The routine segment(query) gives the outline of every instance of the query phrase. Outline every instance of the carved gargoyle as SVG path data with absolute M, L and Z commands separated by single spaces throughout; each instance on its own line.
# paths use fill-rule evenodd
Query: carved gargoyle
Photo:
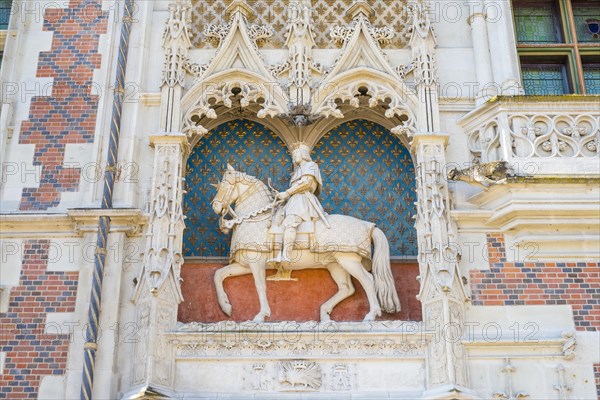
M 508 178 L 514 176 L 514 175 L 510 173 L 510 168 L 506 161 L 496 161 L 477 165 L 461 170 L 454 168 L 448 170 L 447 175 L 448 180 L 457 181 L 461 181 L 487 189 L 493 185 L 500 184 L 506 184 Z

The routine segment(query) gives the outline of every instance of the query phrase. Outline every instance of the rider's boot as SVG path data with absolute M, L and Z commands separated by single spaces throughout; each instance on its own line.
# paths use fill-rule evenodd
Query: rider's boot
M 283 244 L 281 254 L 281 262 L 286 263 L 291 263 L 292 261 L 291 254 L 293 251 L 296 235 L 296 227 L 287 227 L 284 231 L 283 240 Z

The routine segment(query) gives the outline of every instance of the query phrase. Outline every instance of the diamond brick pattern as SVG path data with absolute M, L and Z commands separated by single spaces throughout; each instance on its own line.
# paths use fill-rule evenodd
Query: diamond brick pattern
M 6 357 L 3 374 L 0 374 L 0 398 L 21 399 L 33 399 L 38 397 L 39 386 L 42 378 L 48 375 L 61 375 L 65 373 L 70 335 L 66 332 L 55 332 L 59 327 L 53 327 L 45 334 L 45 329 L 47 313 L 56 312 L 73 312 L 75 308 L 79 273 L 75 272 L 58 272 L 46 270 L 49 251 L 49 240 L 31 240 L 24 243 L 23 262 L 19 285 L 11 289 L 8 312 L 0 314 L 0 351 L 6 353 Z
M 94 0 L 72 0 L 67 9 L 47 8 L 44 17 L 44 30 L 54 32 L 51 51 L 40 53 L 37 73 L 38 77 L 54 78 L 51 96 L 42 95 L 34 97 L 31 102 L 29 118 L 23 122 L 19 139 L 19 144 L 35 144 L 33 164 L 42 168 L 39 187 L 24 189 L 19 210 L 46 210 L 59 205 L 61 192 L 76 191 L 78 187 L 80 172 L 78 168 L 64 167 L 64 153 L 66 144 L 92 143 L 94 139 L 98 101 L 98 96 L 91 95 L 93 70 L 100 67 L 101 56 L 98 52 L 99 36 L 107 31 L 107 14 L 101 11 L 101 2 Z

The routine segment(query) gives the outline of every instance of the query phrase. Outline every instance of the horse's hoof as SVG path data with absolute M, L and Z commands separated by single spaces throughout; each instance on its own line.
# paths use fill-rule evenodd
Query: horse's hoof
M 364 322 L 368 322 L 375 321 L 377 316 L 381 316 L 381 310 L 377 311 L 369 312 L 363 319 Z
M 225 303 L 222 307 L 223 312 L 228 316 L 231 317 L 232 311 L 232 307 L 230 303 Z
M 323 322 L 329 322 L 331 319 L 329 314 L 327 313 L 321 313 L 320 317 L 320 321 Z
M 258 323 L 263 323 L 264 321 L 264 315 L 262 314 L 258 314 L 254 317 L 253 322 Z

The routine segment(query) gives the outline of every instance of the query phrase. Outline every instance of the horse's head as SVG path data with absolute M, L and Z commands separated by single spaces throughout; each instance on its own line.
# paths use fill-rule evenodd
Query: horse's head
M 231 204 L 235 203 L 236 200 L 239 195 L 237 185 L 239 178 L 239 173 L 231 165 L 227 164 L 227 168 L 220 183 L 216 186 L 217 192 L 211 203 L 214 212 L 220 215 L 225 214 L 229 208 Z

